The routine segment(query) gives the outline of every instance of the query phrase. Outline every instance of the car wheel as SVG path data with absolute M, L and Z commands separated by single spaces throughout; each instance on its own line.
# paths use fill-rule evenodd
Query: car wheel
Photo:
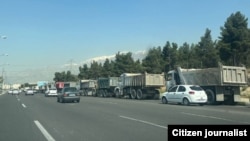
M 63 103 L 63 99 L 61 97 L 59 100 L 60 103 Z
M 75 101 L 78 103 L 81 101 L 79 100 Z
M 186 98 L 184 98 L 183 101 L 183 105 L 187 105 L 186 106 L 190 105 L 190 103 L 188 99 Z
M 162 99 L 162 104 L 167 104 L 168 102 L 166 98 L 164 96 Z

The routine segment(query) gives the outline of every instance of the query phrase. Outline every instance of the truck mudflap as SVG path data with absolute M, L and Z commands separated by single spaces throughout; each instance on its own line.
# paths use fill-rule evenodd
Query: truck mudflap
M 234 95 L 234 102 L 241 102 L 241 96 L 239 95 Z
M 224 100 L 224 94 L 216 94 L 216 101 L 219 102 L 223 102 Z

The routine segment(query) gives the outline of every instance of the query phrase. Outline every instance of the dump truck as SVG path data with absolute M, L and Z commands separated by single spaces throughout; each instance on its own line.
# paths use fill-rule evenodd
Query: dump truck
M 207 104 L 211 105 L 214 104 L 230 104 L 228 105 L 235 104 L 241 101 L 240 92 L 240 88 L 247 85 L 247 71 L 245 67 L 243 66 L 226 66 L 219 63 L 218 67 L 211 68 L 195 69 L 186 69 L 182 68 L 179 66 L 175 68 L 175 69 L 168 72 L 166 76 L 166 87 L 167 89 L 175 85 L 183 84 L 198 85 L 204 89 L 208 97 Z
M 69 82 L 59 81 L 55 83 L 55 86 L 58 92 L 62 92 L 60 91 L 65 87 L 76 87 L 77 83 L 78 82 Z
M 99 79 L 98 77 L 97 84 L 98 86 L 97 91 L 97 95 L 103 97 L 115 97 L 115 89 L 118 85 L 118 81 L 119 77 L 100 77 Z
M 97 96 L 96 93 L 97 85 L 97 81 L 95 80 L 89 79 L 85 79 L 87 80 L 80 80 L 80 94 L 84 96 Z
M 139 100 L 148 98 L 153 99 L 159 99 L 160 93 L 160 89 L 163 87 L 165 87 L 165 80 L 164 73 L 158 74 L 151 74 L 146 72 L 144 73 L 124 73 L 120 75 L 118 85 L 115 89 L 115 93 L 116 97 L 120 98 L 123 97 L 128 97 L 132 99 L 139 99 Z
M 57 82 L 56 81 L 55 86 L 57 90 L 57 92 L 61 92 L 61 91 L 64 87 L 64 82 Z

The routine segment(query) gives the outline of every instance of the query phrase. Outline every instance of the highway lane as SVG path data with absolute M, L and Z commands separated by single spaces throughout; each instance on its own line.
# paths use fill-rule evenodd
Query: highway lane
M 27 141 L 35 140 L 78 141 L 118 141 L 135 141 L 142 140 L 149 141 L 153 140 L 160 141 L 167 141 L 167 128 L 168 124 L 250 124 L 250 108 L 245 106 L 184 106 L 172 104 L 165 105 L 161 104 L 159 100 L 142 100 L 142 101 L 126 99 L 105 98 L 91 97 L 81 97 L 81 103 L 57 103 L 55 97 L 46 97 L 42 94 L 37 94 L 33 96 L 27 96 L 23 95 L 17 96 L 6 95 L 0 96 L 1 119 L 5 119 L 0 121 L 1 125 L 0 130 L 0 140 L 10 140 L 22 138 Z M 11 131 L 15 131 L 15 138 Z
M 6 95 L 1 95 L 0 98 L 0 140 L 3 141 L 17 141 L 21 140 L 26 141 L 46 141 L 46 140 L 39 130 L 35 125 L 31 117 L 26 114 L 25 110 L 20 104 L 17 100 L 16 96 Z

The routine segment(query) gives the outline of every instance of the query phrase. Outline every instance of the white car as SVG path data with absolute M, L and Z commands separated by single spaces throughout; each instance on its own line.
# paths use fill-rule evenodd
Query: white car
M 8 90 L 8 94 L 13 94 L 13 90 Z
M 32 89 L 27 89 L 25 93 L 25 95 L 34 95 L 34 93 Z
M 194 104 L 198 104 L 202 106 L 203 105 L 207 103 L 207 96 L 205 92 L 200 86 L 196 85 L 176 85 L 171 88 L 166 92 L 162 94 L 161 100 L 163 104 L 172 103 L 176 103 L 186 105 Z
M 57 96 L 57 89 L 55 88 L 52 88 L 48 89 L 45 93 L 45 95 L 46 97 L 51 96 Z
M 14 89 L 12 92 L 12 95 L 19 95 L 19 90 L 18 89 Z

